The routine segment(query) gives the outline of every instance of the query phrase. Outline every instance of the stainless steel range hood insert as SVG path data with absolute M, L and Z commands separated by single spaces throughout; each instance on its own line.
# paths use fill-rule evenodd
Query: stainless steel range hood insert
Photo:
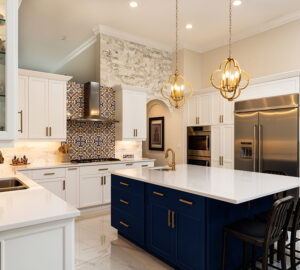
M 70 119 L 74 121 L 85 122 L 89 121 L 94 122 L 102 122 L 113 123 L 118 122 L 117 120 L 113 119 L 106 118 L 100 115 L 100 84 L 96 82 L 89 82 L 84 84 L 84 115 L 82 118 L 78 118 Z

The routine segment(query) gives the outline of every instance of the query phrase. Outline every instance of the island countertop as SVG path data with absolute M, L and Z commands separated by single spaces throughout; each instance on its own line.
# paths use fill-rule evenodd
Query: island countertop
M 218 200 L 234 204 L 238 204 L 250 201 L 270 195 L 296 188 L 300 186 L 300 182 L 298 177 L 292 177 L 236 170 L 201 166 L 182 164 L 176 165 L 176 171 L 160 171 L 153 168 L 142 168 L 113 171 L 112 174 L 152 184 L 169 188 Z

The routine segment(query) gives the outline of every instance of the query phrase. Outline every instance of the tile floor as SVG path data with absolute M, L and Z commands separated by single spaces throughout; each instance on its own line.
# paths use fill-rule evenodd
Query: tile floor
M 94 215 L 89 215 L 79 218 L 76 222 L 76 226 L 75 230 L 76 234 L 76 270 L 155 270 L 171 270 L 173 269 L 154 257 L 147 253 L 143 250 L 118 235 L 116 230 L 110 226 L 110 212 Z M 289 259 L 286 260 L 289 267 Z M 300 270 L 300 265 L 296 268 Z

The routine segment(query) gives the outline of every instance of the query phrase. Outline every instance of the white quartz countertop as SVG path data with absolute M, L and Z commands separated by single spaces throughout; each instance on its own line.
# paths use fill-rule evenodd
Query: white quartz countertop
M 21 173 L 17 172 L 16 168 L 14 168 L 8 165 L 0 165 L 0 181 L 3 179 L 16 177 L 29 187 L 28 189 L 24 190 L 5 192 L 0 192 L 0 232 L 13 229 L 55 221 L 64 219 L 73 218 L 80 215 L 80 211 L 75 208 L 66 202 L 56 196 L 25 176 Z
M 234 204 L 238 204 L 260 198 L 280 192 L 296 188 L 300 186 L 300 182 L 298 177 L 292 177 L 259 173 L 219 168 L 208 167 L 192 165 L 181 164 L 176 166 L 176 171 L 160 171 L 149 168 L 144 168 L 132 169 L 113 171 L 112 174 L 121 176 L 165 187 L 198 195 L 226 202 Z
M 155 161 L 155 159 L 139 158 L 141 159 L 131 159 L 116 161 L 95 162 L 87 163 L 76 163 L 68 162 L 56 161 L 50 160 L 52 161 L 42 160 L 38 160 L 30 161 L 30 164 L 26 165 L 22 165 L 14 166 L 18 170 L 42 169 L 57 168 L 76 167 L 87 166 L 108 165 L 113 164 L 137 163 L 142 162 L 148 162 Z

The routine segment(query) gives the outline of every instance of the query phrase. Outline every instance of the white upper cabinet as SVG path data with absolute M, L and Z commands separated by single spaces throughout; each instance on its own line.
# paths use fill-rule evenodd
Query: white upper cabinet
M 137 87 L 122 85 L 113 87 L 116 92 L 116 120 L 120 121 L 116 125 L 116 140 L 129 140 L 142 141 L 146 140 L 147 136 L 147 95 L 148 89 L 145 89 Z
M 18 105 L 17 100 L 18 78 L 18 0 L 4 0 L 0 2 L 0 12 L 3 17 L 1 20 L 0 28 L 2 43 L 0 47 L 0 146 L 12 146 L 17 136 L 17 119 Z
M 213 125 L 222 124 L 233 124 L 234 122 L 234 101 L 229 101 L 223 98 L 219 92 L 211 94 L 212 108 L 212 120 L 211 124 Z
M 70 77 L 53 74 L 24 70 L 19 69 L 19 117 L 18 121 L 19 125 L 18 132 L 20 139 L 66 140 L 66 82 L 72 78 Z

